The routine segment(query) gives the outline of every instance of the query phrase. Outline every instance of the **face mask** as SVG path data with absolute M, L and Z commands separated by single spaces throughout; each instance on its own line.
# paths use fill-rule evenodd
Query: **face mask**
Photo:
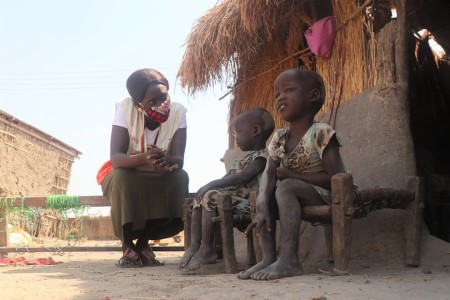
M 160 106 L 156 106 L 149 108 L 148 108 L 144 106 L 140 103 L 138 105 L 138 110 L 142 112 L 151 120 L 158 123 L 162 123 L 166 122 L 169 116 L 170 112 L 170 98 L 167 99 L 167 100 L 163 102 Z

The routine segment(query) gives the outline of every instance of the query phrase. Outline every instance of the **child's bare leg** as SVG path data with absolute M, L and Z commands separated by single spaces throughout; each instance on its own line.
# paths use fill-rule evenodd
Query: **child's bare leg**
M 185 252 L 180 262 L 179 269 L 186 267 L 189 262 L 194 255 L 199 249 L 202 236 L 202 207 L 197 207 L 193 209 L 191 219 L 191 232 L 186 234 L 191 234 L 191 242 L 189 248 Z
M 212 220 L 213 217 L 217 216 L 217 210 L 209 211 L 202 207 L 202 235 L 200 247 L 191 259 L 186 267 L 186 271 L 190 271 L 198 269 L 201 265 L 215 263 L 217 258 L 217 253 L 214 246 L 214 224 Z
M 239 279 L 250 279 L 252 274 L 265 268 L 270 265 L 276 261 L 276 221 L 272 219 L 271 232 L 269 232 L 264 228 L 260 233 L 259 238 L 259 242 L 261 246 L 262 256 L 262 260 L 258 263 L 245 271 L 241 272 L 237 275 Z
M 299 235 L 301 216 L 301 210 L 300 203 L 305 206 L 312 205 L 321 205 L 325 203 L 312 185 L 296 179 L 286 179 L 277 183 L 276 197 L 280 216 L 281 242 L 280 257 L 276 262 L 263 269 L 252 274 L 251 278 L 257 280 L 269 280 L 292 276 L 301 275 L 303 271 L 298 257 Z

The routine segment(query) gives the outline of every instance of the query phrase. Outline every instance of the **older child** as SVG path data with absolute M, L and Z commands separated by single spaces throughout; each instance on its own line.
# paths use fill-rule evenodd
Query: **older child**
M 306 206 L 330 204 L 331 176 L 345 171 L 339 151 L 339 144 L 334 130 L 326 124 L 314 122 L 314 117 L 323 105 L 325 96 L 324 84 L 322 79 L 316 72 L 299 69 L 290 69 L 280 74 L 275 81 L 275 106 L 281 118 L 289 123 L 288 127 L 276 131 L 268 148 L 269 156 L 262 178 L 256 205 L 257 211 L 256 219 L 246 230 L 247 235 L 254 226 L 259 234 L 263 255 L 262 261 L 256 265 L 238 275 L 240 279 L 270 280 L 284 277 L 300 275 L 303 271 L 298 257 L 299 237 L 299 231 L 301 219 L 302 207 Z M 275 239 L 273 232 L 274 218 L 270 217 L 268 205 L 270 197 L 274 190 L 279 212 L 281 235 L 280 257 L 276 261 L 275 244 Z
M 255 191 L 259 188 L 258 177 L 263 172 L 268 154 L 266 148 L 266 141 L 272 133 L 274 129 L 274 121 L 271 115 L 265 109 L 257 108 L 245 112 L 239 115 L 234 122 L 234 128 L 236 135 L 236 144 L 244 151 L 250 151 L 243 159 L 234 161 L 232 167 L 224 177 L 210 182 L 198 190 L 193 207 L 191 223 L 191 244 L 183 256 L 179 267 L 189 271 L 197 269 L 203 264 L 215 263 L 217 256 L 214 245 L 214 225 L 212 221 L 213 217 L 217 216 L 216 203 L 216 198 L 219 194 L 232 196 L 233 205 L 236 213 L 250 214 L 248 197 L 251 191 Z

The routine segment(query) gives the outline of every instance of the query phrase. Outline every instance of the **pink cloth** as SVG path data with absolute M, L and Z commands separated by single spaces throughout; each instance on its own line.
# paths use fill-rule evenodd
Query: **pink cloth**
M 335 36 L 335 32 L 334 17 L 330 16 L 319 20 L 314 23 L 309 29 L 305 31 L 305 37 L 311 52 L 320 57 L 324 57 L 329 58 L 332 52 L 332 46 L 334 42 Z
M 17 264 L 24 265 L 53 265 L 61 263 L 61 262 L 54 261 L 52 257 L 45 258 L 27 259 L 24 257 L 17 257 L 15 258 L 0 258 L 0 266 L 13 265 L 19 265 Z

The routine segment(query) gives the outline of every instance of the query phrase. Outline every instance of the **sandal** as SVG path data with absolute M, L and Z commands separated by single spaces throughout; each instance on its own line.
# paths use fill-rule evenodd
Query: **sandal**
M 132 249 L 128 247 L 127 246 L 123 253 L 123 255 L 116 264 L 117 267 L 122 268 L 136 268 L 143 267 L 143 265 L 138 254 Z
M 139 256 L 142 264 L 144 266 L 152 267 L 153 266 L 162 266 L 166 264 L 157 260 L 155 255 L 149 246 L 147 245 L 144 249 L 139 252 Z

